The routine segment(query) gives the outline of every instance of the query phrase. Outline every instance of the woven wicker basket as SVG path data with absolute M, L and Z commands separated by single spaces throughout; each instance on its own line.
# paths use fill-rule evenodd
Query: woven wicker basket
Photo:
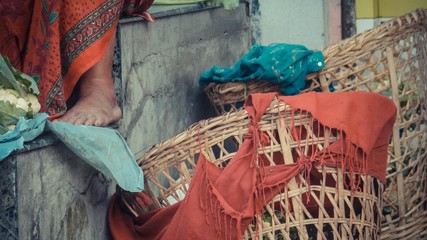
M 280 90 L 279 86 L 268 82 L 263 82 L 252 80 L 254 81 L 242 82 L 232 82 L 220 84 L 213 83 L 209 83 L 204 89 L 205 93 L 209 96 L 210 101 L 215 108 L 216 112 L 220 114 L 236 110 L 242 107 L 243 102 L 250 94 L 257 93 L 279 92 Z
M 379 239 L 380 225 L 380 218 L 382 206 L 383 183 L 371 176 L 359 174 L 352 176 L 361 180 L 359 184 L 351 190 L 349 182 L 350 175 L 339 168 L 317 166 L 316 170 L 320 180 L 308 184 L 302 174 L 297 176 L 290 181 L 284 191 L 276 196 L 265 206 L 263 214 L 257 217 L 244 233 L 244 239 Z M 248 131 L 249 119 L 246 110 L 240 110 L 224 115 L 202 121 L 186 131 L 154 147 L 138 161 L 145 175 L 146 181 L 146 191 L 154 200 L 156 206 L 165 207 L 183 199 L 188 189 L 201 149 L 206 156 L 219 166 L 224 167 L 235 154 Z M 276 100 L 270 107 L 259 122 L 261 129 L 271 138 L 270 143 L 259 150 L 268 159 L 271 165 L 286 164 L 293 163 L 298 156 L 282 157 L 281 162 L 277 162 L 277 154 L 307 154 L 307 151 L 314 151 L 313 146 L 319 150 L 340 138 L 335 130 L 325 128 L 325 134 L 321 137 L 314 134 L 315 124 L 307 114 L 300 116 L 297 112 L 293 118 L 289 107 L 281 103 L 279 108 Z M 307 134 L 300 141 L 301 146 L 289 133 L 295 127 L 307 130 Z M 306 200 L 307 193 L 310 197 L 310 205 Z
M 328 92 L 332 87 L 335 91 L 349 91 L 362 90 L 384 94 L 392 99 L 398 108 L 398 115 L 389 149 L 389 164 L 386 189 L 384 195 L 384 202 L 381 239 L 418 239 L 427 238 L 427 130 L 426 126 L 427 112 L 427 10 L 418 10 L 396 19 L 384 23 L 373 29 L 354 36 L 322 50 L 325 58 L 326 66 L 322 71 L 310 75 L 306 78 L 312 85 L 302 92 L 311 91 L 318 88 Z M 245 83 L 236 83 L 232 85 L 212 83 L 206 87 L 205 91 L 211 102 L 219 113 L 223 113 L 228 110 L 237 109 L 247 96 L 247 92 L 266 92 L 275 88 L 270 83 L 266 89 L 264 83 L 251 82 L 248 88 Z

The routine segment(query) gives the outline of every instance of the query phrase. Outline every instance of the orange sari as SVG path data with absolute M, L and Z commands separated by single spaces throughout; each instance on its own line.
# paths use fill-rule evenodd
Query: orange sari
M 186 239 L 242 239 L 243 232 L 255 217 L 260 214 L 263 207 L 278 193 L 283 193 L 288 181 L 302 172 L 308 181 L 321 182 L 317 174 L 311 174 L 312 165 L 340 167 L 351 175 L 349 189 L 353 192 L 353 187 L 357 185 L 354 173 L 360 172 L 386 182 L 387 154 L 389 142 L 396 116 L 396 107 L 392 101 L 378 94 L 361 92 L 319 93 L 312 92 L 293 96 L 280 96 L 279 101 L 289 104 L 292 110 L 291 118 L 295 121 L 294 112 L 300 111 L 308 113 L 322 125 L 342 133 L 340 140 L 331 143 L 321 151 L 307 152 L 307 156 L 294 159 L 294 163 L 288 164 L 269 165 L 267 161 L 263 163 L 263 154 L 259 154 L 258 147 L 270 141 L 269 136 L 257 125 L 275 97 L 275 93 L 259 94 L 250 95 L 247 99 L 245 105 L 250 121 L 244 141 L 226 167 L 220 168 L 209 160 L 209 156 L 200 154 L 187 194 L 183 200 L 167 207 L 144 212 L 138 212 L 139 216 L 135 218 L 123 211 L 117 193 L 111 198 L 108 214 L 109 229 L 111 233 L 111 238 L 116 240 L 129 239 L 143 240 L 148 239 L 163 240 Z M 293 124 L 291 131 L 295 139 L 302 139 L 303 131 Z M 143 191 L 140 195 L 146 208 L 151 206 L 149 198 Z M 282 155 L 277 156 L 284 159 Z
M 41 111 L 46 112 L 50 115 L 63 114 L 67 109 L 66 103 L 81 75 L 99 61 L 114 35 L 122 9 L 126 9 L 127 14 L 138 14 L 152 20 L 146 11 L 154 0 L 124 0 L 97 0 L 88 1 L 80 0 L 1 0 L 0 5 L 0 53 L 10 59 L 14 67 L 29 75 L 34 77 L 40 90 L 39 100 L 42 106 Z

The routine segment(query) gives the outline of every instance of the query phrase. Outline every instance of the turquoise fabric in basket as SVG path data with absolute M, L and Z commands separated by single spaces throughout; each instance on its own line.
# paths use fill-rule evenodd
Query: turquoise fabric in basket
M 325 64 L 323 55 L 321 51 L 316 51 L 310 50 L 301 45 L 275 43 L 267 46 L 255 45 L 238 61 L 230 67 L 222 67 L 214 66 L 202 74 L 199 80 L 199 84 L 203 87 L 212 82 L 218 82 L 222 83 L 239 81 L 260 80 L 274 83 L 280 85 L 282 94 L 287 95 L 295 95 L 305 88 L 306 84 L 306 75 L 312 72 L 316 72 L 324 68 Z

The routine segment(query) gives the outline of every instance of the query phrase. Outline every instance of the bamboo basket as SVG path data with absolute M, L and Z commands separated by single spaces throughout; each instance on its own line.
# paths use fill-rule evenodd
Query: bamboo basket
M 324 69 L 317 73 L 306 76 L 310 86 L 301 92 L 317 90 L 328 91 L 352 91 L 361 90 L 379 93 L 387 96 L 394 101 L 398 109 L 398 116 L 393 132 L 392 140 L 389 147 L 389 163 L 386 188 L 385 189 L 381 239 L 427 239 L 427 155 L 426 151 L 427 141 L 427 108 L 426 104 L 427 90 L 427 9 L 419 9 L 406 15 L 381 24 L 377 27 L 325 48 L 323 52 L 326 65 Z M 223 113 L 229 110 L 238 109 L 247 96 L 247 92 L 267 92 L 275 87 L 269 83 L 267 89 L 264 83 L 254 81 L 250 83 L 217 84 L 212 83 L 205 87 L 205 92 L 218 113 Z
M 340 168 L 336 168 L 312 165 L 321 180 L 308 184 L 302 174 L 298 175 L 289 181 L 282 193 L 276 195 L 264 208 L 262 216 L 257 216 L 244 233 L 244 239 L 286 239 L 290 240 L 301 239 L 379 239 L 380 225 L 382 206 L 383 184 L 377 179 L 368 175 L 358 174 L 351 176 L 362 180 L 351 190 L 348 179 L 352 177 Z M 196 166 L 200 150 L 218 166 L 224 167 L 235 154 L 248 131 L 249 119 L 246 110 L 240 110 L 224 115 L 202 121 L 175 137 L 155 146 L 137 161 L 144 173 L 146 181 L 145 190 L 154 201 L 154 205 L 158 207 L 165 207 L 183 199 L 188 189 L 193 171 Z M 319 150 L 340 138 L 338 132 L 323 126 L 326 133 L 322 136 L 314 133 L 315 125 L 310 116 L 296 114 L 293 118 L 289 107 L 275 100 L 259 122 L 261 130 L 270 137 L 270 144 L 257 150 L 269 159 L 269 164 L 274 165 L 293 163 L 298 157 L 283 157 L 286 153 L 297 152 L 301 156 L 313 150 L 313 146 Z M 302 149 L 297 150 L 298 144 L 289 132 L 295 127 L 305 129 L 307 133 L 300 141 Z M 132 202 L 131 193 L 120 192 L 127 206 L 133 206 L 130 212 L 137 213 L 140 208 L 137 202 Z M 306 197 L 308 193 L 311 204 L 307 204 Z M 281 156 L 281 161 L 277 161 L 277 153 Z

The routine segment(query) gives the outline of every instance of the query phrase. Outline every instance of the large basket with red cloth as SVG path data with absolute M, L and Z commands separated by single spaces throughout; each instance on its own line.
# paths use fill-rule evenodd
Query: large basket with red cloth
M 306 92 L 321 88 L 325 92 L 331 91 L 342 92 L 361 90 L 383 94 L 393 100 L 398 109 L 398 116 L 395 126 L 392 140 L 389 146 L 389 165 L 387 171 L 387 183 L 384 195 L 385 202 L 383 212 L 382 239 L 400 239 L 427 238 L 427 232 L 427 129 L 426 125 L 427 117 L 427 15 L 427 9 L 420 9 L 406 15 L 381 24 L 377 27 L 325 48 L 322 52 L 325 58 L 326 67 L 317 73 L 308 75 L 307 80 L 311 85 L 301 92 Z M 206 94 L 219 113 L 240 108 L 239 104 L 248 96 L 247 92 L 253 93 L 260 92 L 267 92 L 274 89 L 275 85 L 253 81 L 249 83 L 242 83 L 236 82 L 224 84 L 211 83 L 205 89 Z
M 396 109 L 392 101 L 378 94 L 362 92 L 350 93 L 313 93 L 289 97 L 278 97 L 274 94 L 253 94 L 246 102 L 244 109 L 199 122 L 188 130 L 154 147 L 137 161 L 145 173 L 146 183 L 145 194 L 136 194 L 120 191 L 113 198 L 109 216 L 113 238 L 120 239 L 332 239 L 379 239 L 383 190 L 387 160 L 387 148 L 396 115 Z M 154 202 L 155 210 L 146 211 L 147 196 Z M 126 214 L 119 208 L 124 205 L 130 214 Z

